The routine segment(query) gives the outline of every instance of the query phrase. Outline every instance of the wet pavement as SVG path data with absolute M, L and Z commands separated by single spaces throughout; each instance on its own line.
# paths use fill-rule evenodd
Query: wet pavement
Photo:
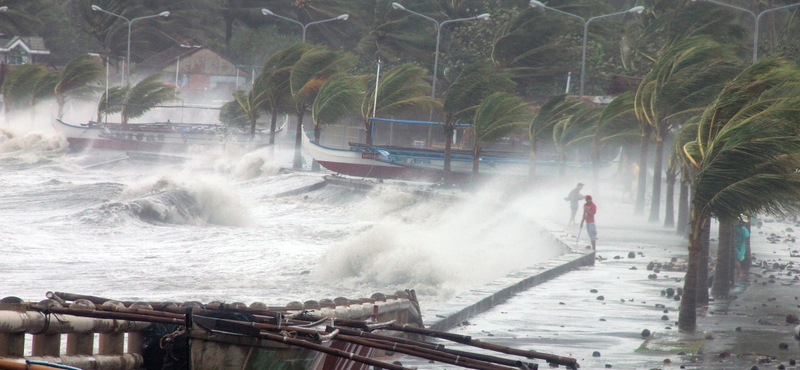
M 675 235 L 674 228 L 665 229 L 660 225 L 630 219 L 627 211 L 598 217 L 598 249 L 594 266 L 583 266 L 517 294 L 504 303 L 462 323 L 450 331 L 488 342 L 576 358 L 582 369 L 612 368 L 617 369 L 796 369 L 793 359 L 800 359 L 800 341 L 794 339 L 794 323 L 787 323 L 787 314 L 800 315 L 795 259 L 800 263 L 793 235 L 800 227 L 778 221 L 766 222 L 760 230 L 753 227 L 751 244 L 755 260 L 747 283 L 737 283 L 732 292 L 734 299 L 717 299 L 698 312 L 698 331 L 692 334 L 680 333 L 677 328 L 680 289 L 683 285 L 687 241 Z M 553 233 L 570 246 L 576 246 L 577 226 L 569 228 L 562 224 L 563 231 Z M 448 366 L 404 358 L 403 364 L 426 369 L 440 369 Z M 712 226 L 712 260 L 716 255 L 716 222 Z M 450 348 L 486 353 L 479 350 L 443 341 Z M 577 246 L 580 250 L 588 244 L 585 235 Z M 548 368 L 548 363 L 538 360 L 540 368 Z M 543 224 L 553 224 L 555 220 L 539 220 Z

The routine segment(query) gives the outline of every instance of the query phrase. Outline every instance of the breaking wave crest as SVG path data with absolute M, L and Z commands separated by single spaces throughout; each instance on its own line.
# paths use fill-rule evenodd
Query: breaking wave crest
M 467 202 L 462 200 L 450 202 L 439 199 L 428 199 L 419 195 L 404 193 L 384 192 L 374 196 L 365 208 L 374 213 L 377 221 L 369 228 L 334 245 L 320 260 L 316 276 L 320 281 L 337 282 L 347 288 L 381 287 L 381 289 L 402 289 L 413 287 L 421 295 L 434 300 L 446 299 L 467 289 L 488 283 L 507 274 L 561 254 L 564 250 L 549 240 L 543 240 L 525 209 L 525 205 L 499 204 L 497 194 L 477 194 Z
M 66 152 L 68 148 L 68 144 L 66 140 L 63 136 L 55 135 L 47 135 L 38 132 L 16 133 L 10 130 L 0 129 L 0 156 L 7 158 L 12 158 L 25 163 L 36 163 L 46 158 Z
M 97 213 L 83 218 L 87 221 L 116 224 L 126 217 L 132 217 L 148 223 L 159 223 L 193 225 L 199 226 L 209 224 L 240 227 L 250 225 L 247 210 L 230 192 L 223 183 L 214 180 L 197 178 L 190 183 L 186 183 L 167 176 L 146 179 L 125 189 L 120 196 L 120 200 L 106 203 L 98 208 Z

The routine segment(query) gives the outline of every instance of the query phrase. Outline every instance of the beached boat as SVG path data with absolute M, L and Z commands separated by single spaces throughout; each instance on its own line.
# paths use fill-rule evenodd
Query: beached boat
M 302 135 L 304 149 L 321 165 L 330 171 L 349 176 L 412 181 L 438 182 L 443 179 L 444 157 L 444 150 L 391 146 L 368 146 L 352 142 L 347 149 L 339 149 L 324 146 L 314 142 L 306 135 Z M 479 157 L 479 176 L 496 178 L 500 177 L 523 178 L 528 176 L 530 168 L 530 156 L 526 153 L 508 153 L 488 151 Z M 470 151 L 453 149 L 451 153 L 450 163 L 451 167 L 450 180 L 454 182 L 464 182 L 472 180 L 473 156 Z M 550 160 L 539 160 L 536 164 L 537 177 L 556 177 L 559 173 L 559 162 Z M 590 171 L 592 164 L 588 162 L 564 163 L 565 172 Z M 607 168 L 609 162 L 602 165 Z
M 462 335 L 430 330 L 423 327 L 420 309 L 413 289 L 389 295 L 377 293 L 368 298 L 292 302 L 285 306 L 268 306 L 262 303 L 223 303 L 123 302 L 97 297 L 48 291 L 47 299 L 35 304 L 15 297 L 0 298 L 0 370 L 51 369 L 131 370 L 136 369 L 159 370 L 368 370 L 372 368 L 412 370 L 393 362 L 393 354 L 403 354 L 458 366 L 484 370 L 536 370 L 538 364 L 458 350 L 447 349 L 441 344 L 431 345 L 424 338 L 434 337 L 511 355 L 543 360 L 577 370 L 576 359 L 526 350 L 520 350 L 475 340 Z M 66 349 L 61 351 L 62 335 L 66 337 Z
M 159 152 L 163 151 L 172 152 L 185 152 L 194 147 L 216 147 L 228 144 L 261 146 L 267 145 L 269 138 L 269 132 L 259 130 L 254 137 L 244 132 L 217 124 L 191 124 L 166 122 L 122 124 L 116 123 L 90 122 L 86 124 L 75 125 L 56 119 L 53 125 L 56 130 L 65 136 L 71 147 L 78 148 L 94 148 L 139 151 Z

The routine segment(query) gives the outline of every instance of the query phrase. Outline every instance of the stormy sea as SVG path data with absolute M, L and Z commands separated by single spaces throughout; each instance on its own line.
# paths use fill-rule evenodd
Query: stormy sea
M 368 297 L 375 292 L 392 293 L 397 290 L 415 289 L 423 308 L 563 252 L 557 247 L 541 241 L 531 225 L 533 215 L 548 206 L 537 206 L 524 198 L 511 198 L 496 186 L 449 198 L 409 190 L 409 185 L 383 186 L 361 192 L 342 186 L 317 186 L 327 173 L 281 170 L 291 166 L 292 144 L 284 139 L 278 147 L 246 152 L 233 147 L 179 155 L 144 156 L 135 153 L 101 150 L 74 151 L 64 138 L 48 127 L 22 128 L 6 125 L 0 133 L 0 297 L 15 296 L 31 301 L 44 300 L 47 290 L 99 296 L 121 300 L 257 302 L 280 306 L 292 301 L 341 297 Z

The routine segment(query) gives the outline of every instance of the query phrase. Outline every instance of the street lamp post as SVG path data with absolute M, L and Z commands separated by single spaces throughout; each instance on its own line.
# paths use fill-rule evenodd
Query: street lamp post
M 91 9 L 94 11 L 98 11 L 124 20 L 128 23 L 127 48 L 127 55 L 126 59 L 127 69 L 124 71 L 125 81 L 127 84 L 129 81 L 130 69 L 130 51 L 131 29 L 132 24 L 134 21 L 151 18 L 162 17 L 168 17 L 170 13 L 169 11 L 164 11 L 158 14 L 157 14 L 129 19 L 123 16 L 107 11 L 96 5 L 91 5 Z
M 464 21 L 479 20 L 487 19 L 491 16 L 487 13 L 472 17 L 442 21 L 441 23 L 432 18 L 410 10 L 406 8 L 402 5 L 396 2 L 391 4 L 394 9 L 405 11 L 424 18 L 433 22 L 436 26 L 437 35 L 436 39 L 435 56 L 433 74 L 432 85 L 431 98 L 435 98 L 436 85 L 437 79 L 437 71 L 440 40 L 440 33 L 441 27 L 447 24 Z
M 754 64 L 757 60 L 759 29 L 759 23 L 762 16 L 767 13 L 790 8 L 800 6 L 800 3 L 792 4 L 775 8 L 765 10 L 757 14 L 747 9 L 711 0 L 691 0 L 695 2 L 699 1 L 706 2 L 720 6 L 744 12 L 749 14 L 753 17 L 754 23 L 754 28 L 752 58 Z
M 625 11 L 592 17 L 587 20 L 577 15 L 549 7 L 536 0 L 530 0 L 529 5 L 532 7 L 539 7 L 573 17 L 581 20 L 584 26 L 583 29 L 583 35 L 582 58 L 581 63 L 580 86 L 580 97 L 584 97 L 585 73 L 585 64 L 587 45 L 588 28 L 590 23 L 594 20 L 604 18 L 620 15 L 631 13 L 640 13 L 644 10 L 644 6 L 637 6 Z
M 266 8 L 262 9 L 262 14 L 266 16 L 272 16 L 291 22 L 295 23 L 301 26 L 303 30 L 302 33 L 302 41 L 305 42 L 306 36 L 306 31 L 309 26 L 322 23 L 338 20 L 347 20 L 350 16 L 347 14 L 343 14 L 333 18 L 317 21 L 311 22 L 304 24 L 296 20 L 276 14 Z

